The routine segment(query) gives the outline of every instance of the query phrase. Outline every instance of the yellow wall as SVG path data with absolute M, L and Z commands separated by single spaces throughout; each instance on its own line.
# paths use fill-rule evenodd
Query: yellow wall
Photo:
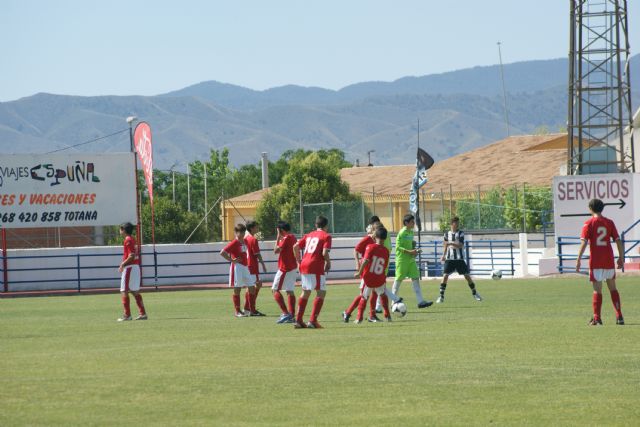
M 409 212 L 407 201 L 392 201 L 381 199 L 376 199 L 375 208 L 372 201 L 364 202 L 371 213 L 379 216 L 382 223 L 392 232 L 397 232 L 403 227 L 402 220 L 403 216 Z M 224 235 L 222 236 L 223 240 L 230 240 L 234 234 L 233 229 L 235 225 L 255 218 L 256 210 L 255 206 L 240 207 L 234 208 L 229 203 L 225 203 L 224 208 L 225 215 L 221 217 Z M 441 205 L 439 200 L 421 202 L 423 226 L 423 231 L 439 231 L 439 219 L 441 215 Z M 445 209 L 449 207 L 448 202 L 445 202 Z

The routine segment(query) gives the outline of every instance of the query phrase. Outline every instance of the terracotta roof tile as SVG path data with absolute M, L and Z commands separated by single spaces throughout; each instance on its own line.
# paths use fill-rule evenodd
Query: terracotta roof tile
M 485 190 L 497 185 L 506 186 L 525 183 L 534 186 L 550 186 L 554 175 L 558 174 L 561 166 L 566 164 L 566 134 L 512 136 L 472 151 L 437 162 L 429 171 L 429 181 L 426 185 L 426 191 L 449 191 L 450 183 L 455 192 L 468 191 L 476 191 L 479 184 Z M 344 168 L 340 172 L 342 179 L 348 184 L 352 192 L 370 195 L 374 187 L 377 195 L 407 195 L 415 169 L 415 164 L 401 165 Z M 235 203 L 240 202 L 249 203 L 261 200 L 266 190 L 260 190 L 230 199 Z

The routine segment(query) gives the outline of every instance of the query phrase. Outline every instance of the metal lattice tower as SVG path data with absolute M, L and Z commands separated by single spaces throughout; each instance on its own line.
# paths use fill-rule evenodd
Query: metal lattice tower
M 568 119 L 568 157 L 567 174 L 572 175 L 617 172 L 634 172 L 634 163 L 629 65 L 630 53 L 628 35 L 627 0 L 570 0 L 569 96 Z M 624 131 L 627 126 L 631 134 L 630 144 L 624 145 Z

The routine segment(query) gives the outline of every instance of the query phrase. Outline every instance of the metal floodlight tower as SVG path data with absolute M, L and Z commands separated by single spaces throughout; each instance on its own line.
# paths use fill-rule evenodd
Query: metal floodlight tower
M 629 68 L 630 52 L 628 34 L 627 0 L 570 0 L 569 96 L 568 103 L 568 155 L 567 174 L 574 175 L 620 172 L 635 172 L 633 145 L 632 113 Z M 624 131 L 627 126 L 631 138 L 625 146 Z

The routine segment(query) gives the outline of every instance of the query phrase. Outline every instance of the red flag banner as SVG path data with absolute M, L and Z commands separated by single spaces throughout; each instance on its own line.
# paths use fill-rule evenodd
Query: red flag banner
M 134 143 L 135 149 L 138 154 L 143 170 L 150 200 L 153 205 L 153 160 L 152 139 L 152 135 L 150 127 L 146 122 L 140 122 L 136 127 L 134 133 Z

